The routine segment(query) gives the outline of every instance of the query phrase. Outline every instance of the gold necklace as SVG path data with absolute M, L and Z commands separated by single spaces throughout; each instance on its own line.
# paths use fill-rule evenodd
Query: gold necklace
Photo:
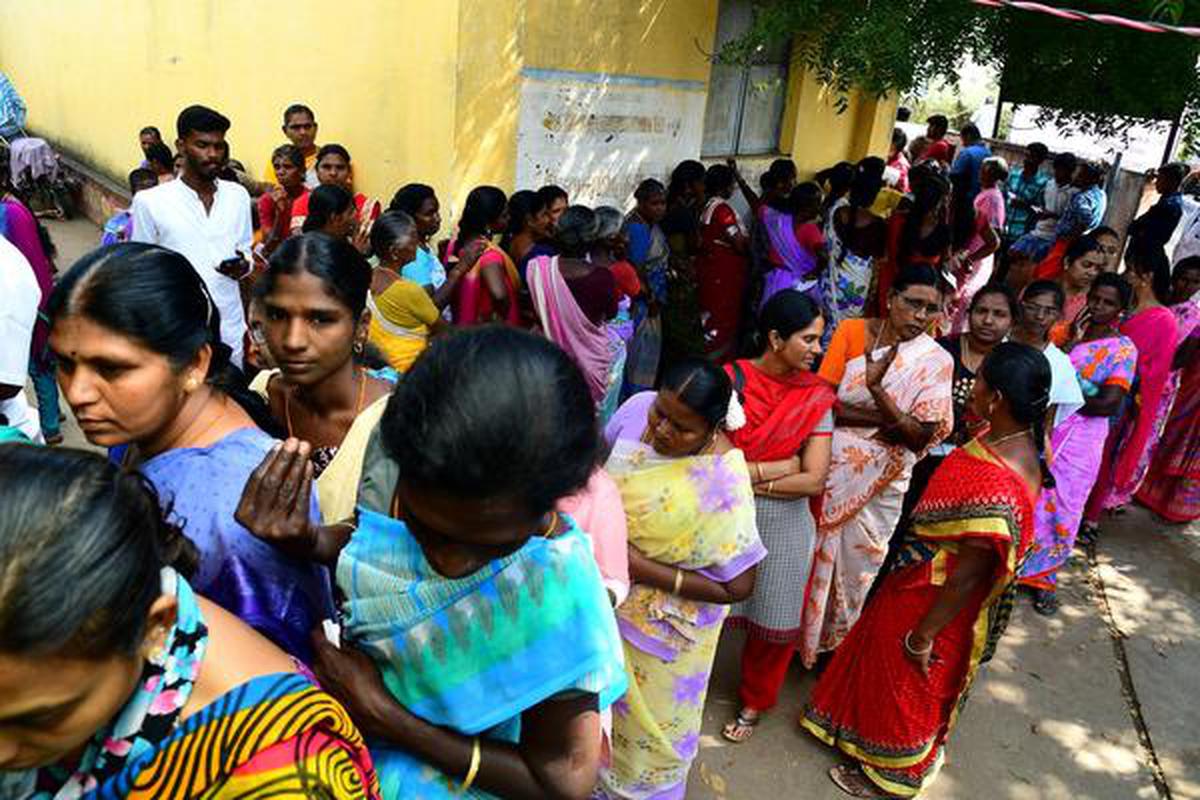
M 1031 428 L 1025 428 L 1009 434 L 987 443 L 993 448 L 997 448 L 1000 445 L 1008 441 L 1025 435 L 1031 433 Z

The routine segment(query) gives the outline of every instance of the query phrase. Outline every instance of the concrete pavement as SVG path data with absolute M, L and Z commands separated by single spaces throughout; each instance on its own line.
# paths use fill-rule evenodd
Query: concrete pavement
M 1055 800 L 1200 799 L 1200 561 L 1200 526 L 1164 526 L 1141 508 L 1106 522 L 1094 566 L 1079 551 L 1062 578 L 1060 614 L 1049 621 L 1033 613 L 1023 597 L 994 660 L 982 672 L 948 746 L 948 763 L 927 797 L 931 800 Z M 719 729 L 735 712 L 740 633 L 730 632 L 724 637 L 707 703 L 701 751 L 692 771 L 688 797 L 697 800 L 843 799 L 824 773 L 838 758 L 798 728 L 794 723 L 814 680 L 794 666 L 780 704 L 745 745 L 727 745 Z M 58 248 L 60 269 L 65 269 L 98 241 L 98 230 L 88 221 L 48 222 Z M 64 404 L 68 445 L 85 445 Z
M 1035 614 L 1024 596 L 994 660 L 983 670 L 948 745 L 947 766 L 926 796 L 932 800 L 987 798 L 1010 800 L 1127 800 L 1131 798 L 1200 799 L 1200 595 L 1200 529 L 1161 525 L 1142 508 L 1106 522 L 1094 568 L 1079 551 L 1062 579 L 1060 614 L 1049 620 Z M 691 774 L 688 798 L 804 798 L 822 800 L 844 798 L 824 772 L 839 760 L 834 753 L 796 727 L 795 720 L 815 680 L 794 665 L 779 708 L 763 722 L 749 743 L 729 746 L 720 736 L 720 728 L 736 711 L 739 632 L 725 635 L 707 702 L 701 752 Z M 1151 748 L 1142 745 L 1133 709 L 1139 710 Z M 1132 695 L 1125 694 L 1122 677 L 1127 662 Z M 1156 788 L 1156 764 L 1160 765 L 1166 784 Z

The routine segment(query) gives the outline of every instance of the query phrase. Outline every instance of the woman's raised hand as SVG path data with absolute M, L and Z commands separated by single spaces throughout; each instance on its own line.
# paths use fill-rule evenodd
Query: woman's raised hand
M 308 559 L 312 557 L 318 541 L 318 527 L 309 518 L 313 471 L 310 459 L 311 448 L 307 443 L 290 437 L 272 449 L 248 479 L 234 518 L 255 536 L 299 558 Z
M 1086 332 L 1091 323 L 1091 311 L 1089 306 L 1085 305 L 1078 313 L 1071 324 L 1070 333 L 1070 338 L 1072 342 L 1077 342 L 1081 340 Z
M 881 359 L 875 360 L 869 347 L 864 353 L 866 364 L 864 372 L 864 382 L 868 389 L 880 386 L 883 378 L 898 354 L 898 344 L 893 344 Z

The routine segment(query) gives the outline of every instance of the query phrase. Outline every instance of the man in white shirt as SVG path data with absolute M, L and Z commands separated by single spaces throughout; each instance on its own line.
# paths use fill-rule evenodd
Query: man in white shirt
M 1182 219 L 1175 232 L 1174 239 L 1175 243 L 1171 260 L 1173 267 L 1185 258 L 1200 256 L 1200 197 L 1197 192 L 1197 186 L 1193 185 L 1182 197 L 1183 211 Z
M 26 399 L 24 390 L 28 372 L 31 342 L 41 296 L 41 291 L 32 268 L 21 252 L 4 237 L 0 235 L 0 413 L 8 425 L 20 429 L 31 441 L 42 442 L 40 426 Z
M 225 133 L 230 126 L 229 120 L 212 109 L 195 105 L 183 110 L 178 117 L 176 149 L 183 157 L 182 173 L 178 179 L 138 193 L 133 199 L 133 240 L 161 245 L 185 255 L 205 283 L 221 316 L 221 339 L 233 352 L 233 363 L 242 366 L 243 342 L 246 326 L 239 282 L 249 272 L 252 235 L 250 196 L 238 183 L 216 179 L 224 158 Z

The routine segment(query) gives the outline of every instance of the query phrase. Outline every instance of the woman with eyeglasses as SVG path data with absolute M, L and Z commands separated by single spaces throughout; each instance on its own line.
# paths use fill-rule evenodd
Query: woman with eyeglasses
M 1069 357 L 1051 341 L 1050 332 L 1062 320 L 1066 294 L 1056 281 L 1038 280 L 1029 284 L 1021 295 L 1020 316 L 1011 333 L 1012 340 L 1029 345 L 1041 351 L 1050 363 L 1052 380 L 1049 403 L 1050 418 L 1045 426 L 1047 436 L 1084 405 L 1084 398 L 1076 376 L 1076 370 Z
M 848 319 L 838 326 L 818 374 L 838 389 L 838 403 L 829 476 L 822 501 L 813 570 L 801 625 L 800 650 L 803 663 L 811 668 L 820 652 L 835 649 L 858 618 L 871 585 L 884 560 L 915 462 L 951 431 L 953 358 L 926 332 L 942 315 L 943 295 L 938 273 L 932 267 L 918 265 L 905 268 L 894 282 L 885 319 Z

